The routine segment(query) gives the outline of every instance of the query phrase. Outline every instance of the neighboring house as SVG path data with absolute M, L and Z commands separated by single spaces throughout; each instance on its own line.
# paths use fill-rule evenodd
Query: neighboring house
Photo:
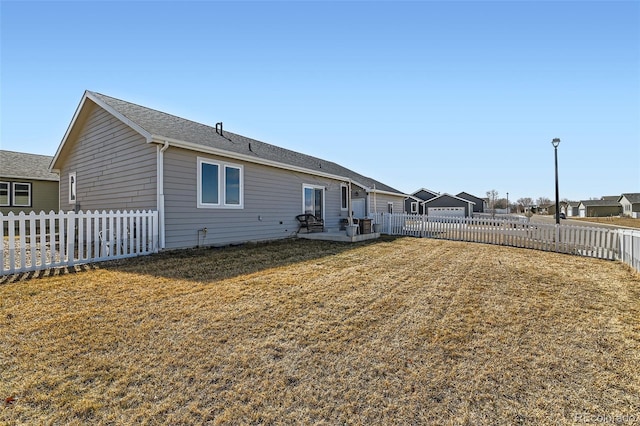
M 640 193 L 626 193 L 621 195 L 618 199 L 618 201 L 621 206 L 622 210 L 622 214 L 634 218 L 640 218 Z
M 580 202 L 578 209 L 579 213 L 579 217 L 599 217 L 616 216 L 621 213 L 621 204 L 616 200 L 584 200 Z
M 426 214 L 423 208 L 423 202 L 438 196 L 439 193 L 423 188 L 421 188 L 413 193 L 405 199 L 404 212 L 411 214 Z
M 566 213 L 567 217 L 575 217 L 579 215 L 579 206 L 580 202 L 575 201 L 571 201 L 567 203 Z
M 485 199 L 477 197 L 471 194 L 465 192 L 461 192 L 455 196 L 474 202 L 473 211 L 475 213 L 483 213 L 487 208 L 487 202 Z
M 423 202 L 423 207 L 428 216 L 444 216 L 467 217 L 472 217 L 474 202 L 452 195 L 444 193 L 427 201 Z
M 0 213 L 5 214 L 12 212 L 17 214 L 21 211 L 28 213 L 32 211 L 41 212 L 58 211 L 59 207 L 59 176 L 55 173 L 49 171 L 49 166 L 53 157 L 49 156 L 0 150 Z
M 60 204 L 62 209 L 103 210 L 158 210 L 159 219 L 160 248 L 182 248 L 200 245 L 219 245 L 284 238 L 294 235 L 299 227 L 295 216 L 307 212 L 323 217 L 326 228 L 339 229 L 340 220 L 349 216 L 349 199 L 355 217 L 363 217 L 375 212 L 402 211 L 405 194 L 378 181 L 361 175 L 335 163 L 278 147 L 223 130 L 221 122 L 212 127 L 87 90 L 83 96 L 50 167 L 60 173 Z
M 556 211 L 556 207 L 555 203 L 553 203 L 542 206 L 542 210 L 547 212 L 543 214 L 547 214 L 555 216 Z M 560 209 L 560 213 L 565 213 L 566 216 L 567 212 L 567 203 L 563 201 L 560 201 L 559 204 Z

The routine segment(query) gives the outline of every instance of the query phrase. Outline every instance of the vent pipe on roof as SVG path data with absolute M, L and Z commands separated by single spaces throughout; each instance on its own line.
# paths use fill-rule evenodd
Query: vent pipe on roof
M 217 122 L 215 126 L 216 130 L 216 133 L 220 135 L 220 136 L 224 136 L 223 133 L 223 123 L 221 122 Z

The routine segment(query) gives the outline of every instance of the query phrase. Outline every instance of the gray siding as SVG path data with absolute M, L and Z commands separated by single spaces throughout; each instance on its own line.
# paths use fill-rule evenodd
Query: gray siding
M 473 212 L 477 213 L 481 213 L 484 212 L 484 200 L 478 197 L 472 195 L 465 192 L 462 192 L 456 195 L 460 198 L 462 198 L 471 201 L 475 203 L 473 206 Z
M 66 155 L 62 164 L 60 175 L 60 209 L 65 210 L 73 210 L 75 205 L 69 203 L 68 192 L 69 174 L 75 172 L 77 181 L 77 202 L 81 210 L 145 210 L 157 208 L 156 195 L 156 145 L 147 143 L 143 137 L 101 108 L 93 106 L 75 141 L 69 141 L 70 150 Z
M 327 228 L 338 228 L 340 217 L 346 217 L 347 213 L 340 210 L 341 182 L 329 179 L 266 166 L 219 157 L 178 148 L 171 147 L 165 152 L 164 163 L 164 176 L 166 249 L 187 247 L 231 244 L 249 241 L 271 240 L 294 236 L 298 228 L 295 216 L 303 213 L 302 198 L 302 184 L 325 186 L 325 224 Z M 207 208 L 197 208 L 197 157 L 242 165 L 244 172 L 244 209 Z M 207 227 L 206 239 L 198 231 Z
M 393 203 L 393 213 L 404 213 L 404 198 L 402 195 L 396 196 L 388 195 L 384 194 L 376 193 L 375 200 L 375 205 L 374 202 L 374 198 L 372 193 L 369 194 L 370 206 L 368 214 L 379 213 L 388 213 L 388 203 Z

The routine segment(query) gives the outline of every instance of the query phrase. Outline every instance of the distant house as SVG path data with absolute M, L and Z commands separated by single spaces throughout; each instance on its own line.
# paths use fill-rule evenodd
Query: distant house
M 339 230 L 341 220 L 349 216 L 350 207 L 355 217 L 364 217 L 374 212 L 401 212 L 407 195 L 372 178 L 366 177 L 333 162 L 285 149 L 224 130 L 221 122 L 213 127 L 87 90 L 83 96 L 52 162 L 51 169 L 60 172 L 60 205 L 62 209 L 103 210 L 157 210 L 159 218 L 160 248 L 182 248 L 200 245 L 219 245 L 284 238 L 295 235 L 298 228 L 297 214 L 311 213 L 322 218 L 326 228 Z
M 473 213 L 483 213 L 487 208 L 487 202 L 485 199 L 477 197 L 473 195 L 466 192 L 461 192 L 458 194 L 456 194 L 457 197 L 468 200 L 474 202 L 473 209 Z
M 605 199 L 600 200 L 585 200 L 581 201 L 578 207 L 579 217 L 601 217 L 616 216 L 621 213 L 621 205 L 617 200 Z
M 423 208 L 423 202 L 438 196 L 439 193 L 423 188 L 421 188 L 413 193 L 405 199 L 404 204 L 404 212 L 410 214 L 426 214 Z
M 442 216 L 465 217 L 472 217 L 474 202 L 452 195 L 444 193 L 436 197 L 434 197 L 422 203 L 424 209 L 428 216 Z
M 12 212 L 17 215 L 21 210 L 27 213 L 34 211 L 57 211 L 59 207 L 58 193 L 59 189 L 59 175 L 48 170 L 53 157 L 35 154 L 0 150 L 0 213 L 5 214 Z
M 576 201 L 571 201 L 567 203 L 566 213 L 567 217 L 575 217 L 579 215 L 579 206 L 580 202 Z
M 555 203 L 556 202 L 540 206 L 542 211 L 546 212 L 542 214 L 545 214 L 553 215 L 555 216 L 556 211 L 556 207 Z M 559 202 L 560 213 L 564 213 L 567 214 L 567 203 L 563 201 Z
M 621 206 L 622 210 L 622 214 L 634 218 L 640 218 L 640 193 L 626 193 L 621 195 L 618 199 L 618 201 Z

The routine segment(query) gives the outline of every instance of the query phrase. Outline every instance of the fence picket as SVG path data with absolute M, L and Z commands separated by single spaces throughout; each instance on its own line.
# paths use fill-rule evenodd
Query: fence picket
M 17 215 L 11 212 L 6 215 L 0 214 L 0 275 L 25 272 L 61 266 L 72 266 L 77 264 L 128 257 L 158 252 L 158 231 L 157 211 L 121 211 L 107 211 L 49 212 L 31 212 L 27 215 L 23 212 Z
M 372 216 L 375 223 L 383 225 L 382 232 L 393 235 L 403 235 L 494 244 L 549 251 L 613 260 L 621 260 L 640 272 L 640 231 L 590 227 L 559 224 L 535 224 L 503 218 L 492 218 L 488 216 L 482 216 L 470 218 L 438 217 L 423 215 L 377 213 Z

